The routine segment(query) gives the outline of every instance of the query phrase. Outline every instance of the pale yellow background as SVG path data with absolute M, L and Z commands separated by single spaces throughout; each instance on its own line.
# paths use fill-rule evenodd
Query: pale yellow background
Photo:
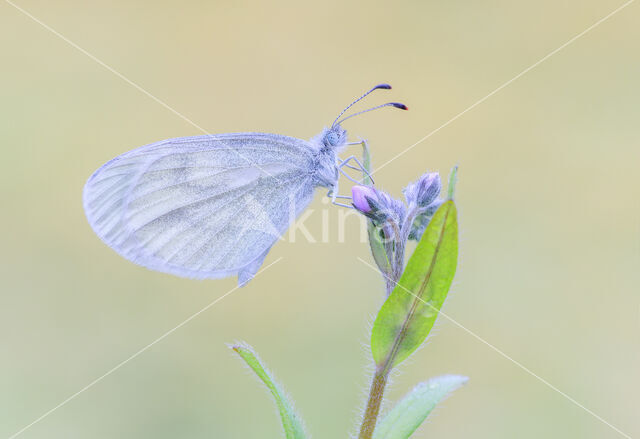
M 640 438 L 640 353 L 640 172 L 639 112 L 640 98 L 640 4 L 634 3 L 376 173 L 378 184 L 397 195 L 407 182 L 427 170 L 447 170 L 460 163 L 461 254 L 458 274 L 444 311 L 452 318 L 630 436 Z M 349 134 L 370 139 L 375 166 L 384 163 L 619 6 L 623 2 L 586 0 L 502 1 L 324 2 L 140 1 L 92 2 L 13 0 L 30 13 L 209 132 L 266 131 L 308 138 L 318 133 L 354 97 L 377 82 L 391 82 L 395 89 L 370 98 L 371 105 L 393 99 L 408 104 L 410 112 L 383 110 L 348 122 Z M 202 134 L 199 130 L 3 1 L 0 5 L 0 231 L 0 438 L 13 434 L 235 286 L 235 280 L 191 281 L 149 271 L 127 262 L 99 241 L 84 220 L 80 194 L 86 178 L 102 163 L 131 148 L 164 138 Z M 355 426 L 367 384 L 363 371 L 369 365 L 367 329 L 383 299 L 380 277 L 356 258 L 371 261 L 366 245 L 358 243 L 358 222 L 351 220 L 347 242 L 340 245 L 333 229 L 330 243 L 281 243 L 274 248 L 266 263 L 283 258 L 244 289 L 238 290 L 24 432 L 20 438 L 278 438 L 281 429 L 270 399 L 224 344 L 242 339 L 255 346 L 293 396 L 314 438 L 346 438 Z M 415 438 L 618 438 L 622 436 L 451 322 L 441 317 L 429 342 L 402 369 L 388 395 L 392 402 L 420 381 L 442 373 L 468 374 L 471 382 L 440 407 Z M 307 228 L 319 234 L 323 204 L 318 193 Z

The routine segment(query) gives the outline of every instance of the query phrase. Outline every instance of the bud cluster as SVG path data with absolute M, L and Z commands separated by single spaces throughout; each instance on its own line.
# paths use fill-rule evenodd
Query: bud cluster
M 382 273 L 391 275 L 392 279 L 387 279 L 389 286 L 396 282 L 402 273 L 404 264 L 404 255 L 407 239 L 419 240 L 434 214 L 443 201 L 439 197 L 442 187 L 441 179 L 438 173 L 426 173 L 416 181 L 408 185 L 403 191 L 406 203 L 393 198 L 386 193 L 371 186 L 365 186 L 357 185 L 352 188 L 352 203 L 354 208 L 369 219 L 370 225 L 376 229 L 376 233 L 380 240 L 375 242 L 371 241 L 374 258 Z M 375 256 L 381 252 L 387 255 L 384 262 Z

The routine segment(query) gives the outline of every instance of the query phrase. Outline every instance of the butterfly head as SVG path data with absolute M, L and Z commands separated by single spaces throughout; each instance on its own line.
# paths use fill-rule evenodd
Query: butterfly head
M 339 125 L 335 125 L 330 128 L 325 129 L 322 134 L 322 142 L 323 146 L 331 148 L 339 148 L 345 144 L 347 140 L 347 135 L 346 131 Z

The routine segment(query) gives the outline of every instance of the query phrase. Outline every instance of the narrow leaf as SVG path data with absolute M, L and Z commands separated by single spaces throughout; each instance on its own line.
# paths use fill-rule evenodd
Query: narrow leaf
M 455 189 L 457 181 L 457 176 L 458 166 L 456 165 L 451 169 L 448 181 L 448 197 L 449 201 L 454 199 Z
M 371 168 L 371 156 L 366 141 L 362 140 L 363 152 L 363 166 L 366 171 L 367 172 L 363 172 L 363 181 L 366 185 L 370 185 L 373 183 L 370 176 Z
M 392 271 L 391 264 L 388 258 L 384 243 L 380 235 L 380 231 L 371 221 L 367 221 L 367 231 L 372 255 L 377 265 L 382 272 L 384 276 L 390 276 Z M 363 170 L 363 182 L 369 186 L 373 183 L 370 176 L 371 168 L 371 156 L 366 141 L 362 141 L 363 151 L 363 165 L 365 172 Z
M 440 401 L 467 382 L 468 377 L 453 375 L 446 375 L 439 377 L 433 378 L 426 382 L 420 383 L 391 410 L 378 425 L 374 433 L 373 439 L 408 439 L 423 422 Z
M 368 237 L 373 258 L 376 264 L 386 278 L 390 278 L 392 274 L 392 269 L 391 264 L 388 258 L 383 239 L 380 234 L 381 229 L 373 225 L 371 221 L 367 221 L 367 227 Z
M 455 273 L 458 249 L 457 212 L 454 201 L 450 200 L 441 205 L 425 230 L 398 283 L 380 310 L 375 321 L 372 333 L 371 344 L 373 357 L 378 367 L 389 370 L 410 356 L 424 341 L 432 328 L 441 307 L 445 300 Z
M 295 412 L 292 404 L 287 398 L 281 387 L 277 383 L 252 348 L 247 345 L 233 345 L 231 347 L 246 363 L 256 374 L 265 385 L 274 398 L 281 417 L 286 439 L 303 439 L 306 437 L 300 416 Z

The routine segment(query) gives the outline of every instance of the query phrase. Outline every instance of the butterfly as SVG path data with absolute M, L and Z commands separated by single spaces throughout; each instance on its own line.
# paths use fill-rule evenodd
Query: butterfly
M 330 126 L 308 141 L 281 135 L 254 132 L 208 135 L 169 139 L 143 146 L 113 158 L 93 173 L 84 186 L 83 205 L 89 224 L 103 241 L 126 259 L 150 269 L 183 277 L 202 279 L 237 275 L 239 284 L 243 285 L 254 277 L 272 246 L 311 202 L 316 188 L 327 188 L 334 204 L 351 207 L 338 202 L 336 198 L 351 198 L 338 195 L 338 179 L 341 174 L 354 181 L 342 168 L 357 168 L 349 163 L 353 161 L 365 172 L 359 160 L 354 156 L 341 160 L 337 154 L 348 144 L 346 132 L 340 124 L 353 116 L 384 107 L 408 108 L 402 104 L 393 102 L 374 107 L 340 119 L 352 106 L 377 89 L 390 89 L 389 84 L 379 84 L 362 95 L 343 110 Z

